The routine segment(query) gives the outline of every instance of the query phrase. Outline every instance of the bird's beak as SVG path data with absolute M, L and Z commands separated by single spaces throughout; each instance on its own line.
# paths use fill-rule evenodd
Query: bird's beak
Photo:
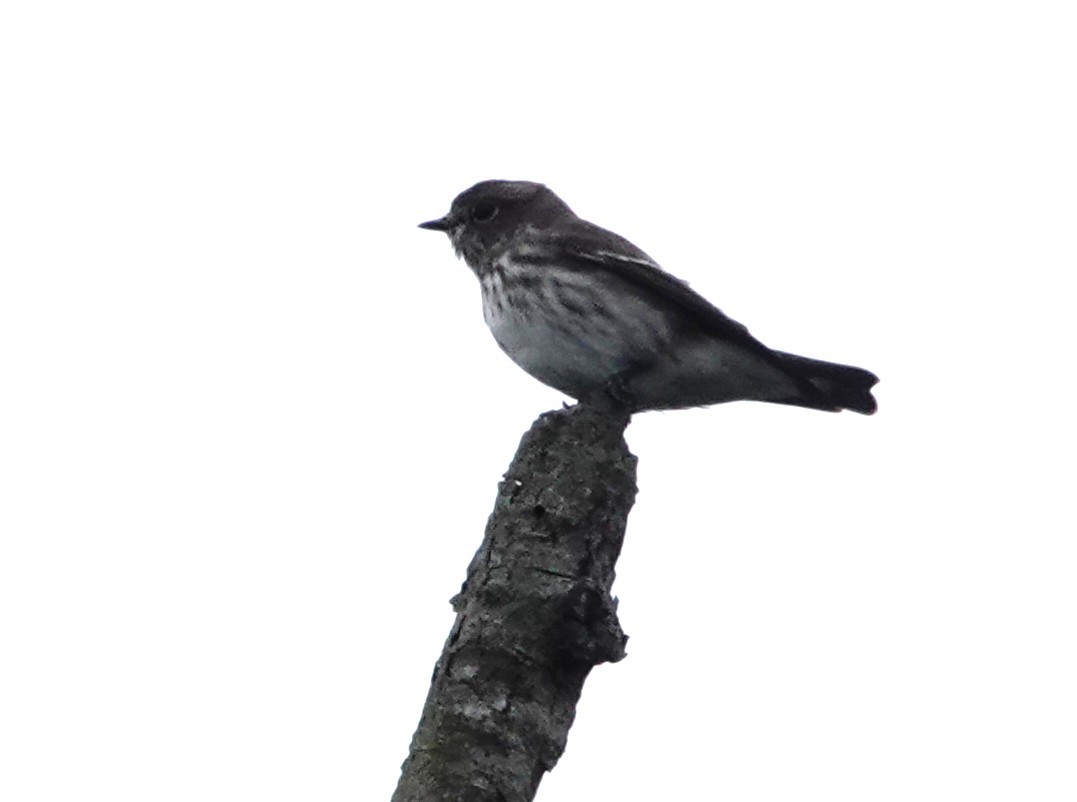
M 446 232 L 450 230 L 453 226 L 453 222 L 448 214 L 441 218 L 425 222 L 419 224 L 419 227 L 423 229 Z

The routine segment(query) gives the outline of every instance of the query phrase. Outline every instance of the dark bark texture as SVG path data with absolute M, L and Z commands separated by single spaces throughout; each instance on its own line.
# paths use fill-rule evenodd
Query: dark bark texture
M 432 685 L 392 802 L 526 802 L 533 799 L 543 774 L 553 768 L 563 751 L 584 681 L 594 665 L 622 659 L 626 638 L 620 627 L 610 590 L 629 512 L 634 501 L 636 461 L 623 438 L 629 415 L 581 405 L 542 415 L 524 437 L 500 488 L 482 545 L 471 562 L 463 588 L 452 601 L 457 617 L 433 674 Z

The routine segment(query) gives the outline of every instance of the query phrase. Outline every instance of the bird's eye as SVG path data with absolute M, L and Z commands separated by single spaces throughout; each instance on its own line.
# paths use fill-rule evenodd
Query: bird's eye
M 471 213 L 471 216 L 474 222 L 483 223 L 488 222 L 496 216 L 498 211 L 498 207 L 491 203 L 479 203 L 474 206 Z

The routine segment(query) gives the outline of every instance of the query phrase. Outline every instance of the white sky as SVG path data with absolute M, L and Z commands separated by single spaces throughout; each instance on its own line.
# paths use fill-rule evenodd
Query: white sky
M 985 2 L 652 4 L 403 4 L 372 13 L 357 3 L 7 3 L 0 12 L 0 630 L 0 798 L 7 800 L 388 800 L 452 618 L 448 604 L 480 539 L 500 475 L 533 417 L 563 401 L 505 359 L 482 324 L 477 284 L 442 236 L 416 229 L 477 179 L 543 180 L 585 217 L 624 234 L 775 348 L 865 366 L 882 376 L 875 418 L 746 404 L 638 417 L 629 430 L 641 484 L 616 582 L 630 657 L 591 674 L 566 755 L 538 799 L 1070 800 L 1077 798 L 1077 553 L 1073 509 L 1073 272 L 1077 207 L 1074 26 L 1070 4 Z

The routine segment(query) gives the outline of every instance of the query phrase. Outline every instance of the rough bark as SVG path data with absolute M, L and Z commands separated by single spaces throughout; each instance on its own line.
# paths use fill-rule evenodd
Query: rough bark
M 452 601 L 457 617 L 433 674 L 432 685 L 392 802 L 526 802 L 533 799 L 543 774 L 553 768 L 564 749 L 584 681 L 594 665 L 621 660 L 627 639 L 620 627 L 610 590 L 629 512 L 635 499 L 635 460 L 622 437 L 629 415 L 579 405 L 540 416 L 525 436 L 503 481 L 481 546 L 471 562 L 463 588 Z

